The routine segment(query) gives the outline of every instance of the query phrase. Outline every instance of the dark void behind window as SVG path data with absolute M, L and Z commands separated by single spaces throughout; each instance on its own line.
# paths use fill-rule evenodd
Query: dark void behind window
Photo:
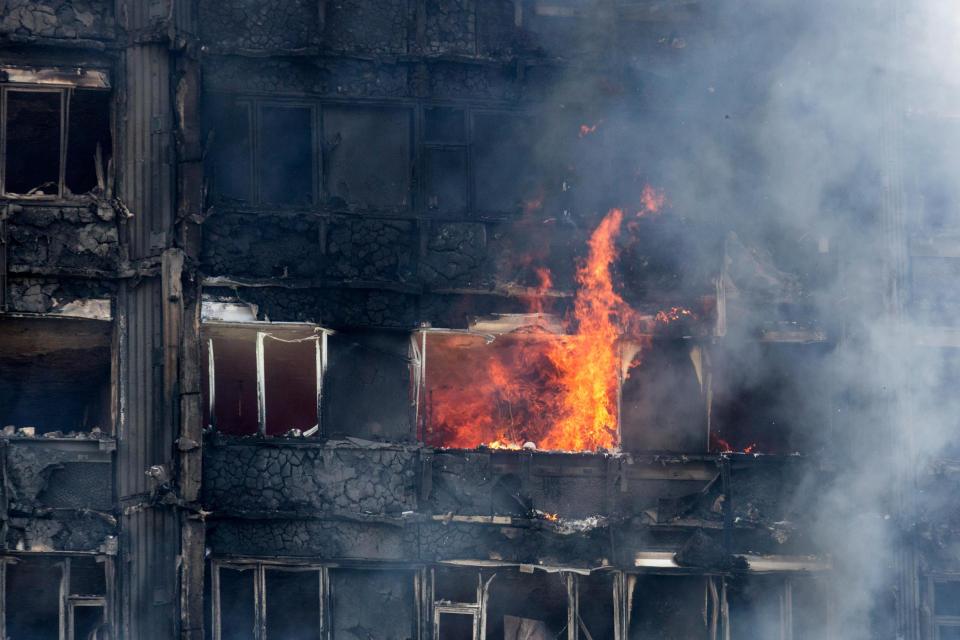
M 424 113 L 425 121 L 425 138 L 428 143 L 453 144 L 465 142 L 466 134 L 464 111 L 460 109 L 456 109 L 440 107 L 426 108 Z
M 482 212 L 519 212 L 523 202 L 536 194 L 536 169 L 532 163 L 531 120 L 522 116 L 509 114 L 480 113 L 474 116 L 473 146 L 474 186 L 477 209 Z
M 31 192 L 52 195 L 59 195 L 61 127 L 61 108 L 62 94 L 58 92 L 7 91 L 6 95 L 7 103 L 6 136 L 5 189 L 6 193 L 27 194 Z
M 220 607 L 219 614 L 220 618 L 221 636 L 222 640 L 254 640 L 255 612 L 254 580 L 257 572 L 252 568 L 241 570 L 222 567 L 219 570 L 220 594 Z
M 268 105 L 260 108 L 258 166 L 260 193 L 260 201 L 264 203 L 290 205 L 308 205 L 314 202 L 313 131 L 313 116 L 311 107 Z
M 639 350 L 632 362 L 628 374 L 621 387 L 621 432 L 623 448 L 632 451 L 705 452 L 707 447 L 706 410 L 697 373 L 692 360 L 689 342 L 680 340 L 657 340 Z
M 252 181 L 252 159 L 250 111 L 250 104 L 228 101 L 214 101 L 208 114 L 213 135 L 212 156 L 214 189 L 219 196 L 232 199 L 247 201 L 252 199 L 251 189 Z
M 268 569 L 265 573 L 266 591 L 266 624 L 267 638 L 287 640 L 321 640 L 321 622 L 320 575 L 318 570 L 299 571 L 279 570 Z
M 330 569 L 330 581 L 332 637 L 336 639 L 400 638 L 413 638 L 415 625 L 414 613 L 415 609 L 414 580 L 412 572 L 339 569 Z
M 470 614 L 451 612 L 441 612 L 439 616 L 439 640 L 473 640 L 474 616 Z
M 12 639 L 21 638 L 33 640 L 57 640 L 59 636 L 59 621 L 60 593 L 62 569 L 60 564 L 46 559 L 24 559 L 7 565 L 6 588 L 6 636 Z
M 65 176 L 65 185 L 71 193 L 80 194 L 89 192 L 98 186 L 96 153 L 99 146 L 101 157 L 100 163 L 101 169 L 105 169 L 111 152 L 110 113 L 110 94 L 104 91 L 82 90 L 78 89 L 74 91 L 70 99 L 70 105 Z
M 411 168 L 410 113 L 403 109 L 331 107 L 324 110 L 324 147 L 328 154 L 326 168 L 326 188 L 329 196 L 346 204 L 356 205 L 362 208 L 392 208 L 408 206 Z
M 498 572 L 491 584 L 488 608 L 486 636 L 487 640 L 507 640 L 519 637 L 555 638 L 560 636 L 567 623 L 568 600 L 564 578 L 560 574 L 507 572 Z
M 104 607 L 97 605 L 74 605 L 72 608 L 72 614 L 73 636 L 74 640 L 84 640 L 91 637 L 90 634 L 96 630 L 104 621 Z
M 461 213 L 466 211 L 468 203 L 467 194 L 467 158 L 466 149 L 452 148 L 430 148 L 425 151 L 426 175 L 427 191 L 426 196 L 428 209 L 438 211 L 442 213 Z
M 341 331 L 329 337 L 329 363 L 324 380 L 324 430 L 327 436 L 343 435 L 375 440 L 402 441 L 412 440 L 414 436 L 411 413 L 409 338 L 406 334 L 369 331 Z
M 665 640 L 705 640 L 708 636 L 706 623 L 703 613 L 706 591 L 706 583 L 704 577 L 639 575 L 633 595 L 633 606 L 630 618 L 629 640 L 639 640 L 647 638 L 659 638 Z

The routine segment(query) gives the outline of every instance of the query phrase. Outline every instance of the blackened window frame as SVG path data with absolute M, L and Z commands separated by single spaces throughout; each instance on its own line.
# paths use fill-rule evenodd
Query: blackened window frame
M 84 194 L 70 192 L 66 185 L 71 119 L 71 101 L 75 90 L 101 92 L 109 96 L 111 90 L 109 82 L 104 73 L 98 72 L 96 82 L 87 83 L 81 82 L 74 84 L 56 83 L 46 84 L 22 82 L 7 82 L 0 84 L 0 197 L 4 200 L 24 200 L 50 202 L 66 201 L 84 198 Z M 52 194 L 30 194 L 7 191 L 7 186 L 8 100 L 10 93 L 37 93 L 56 94 L 60 97 L 59 116 L 60 117 L 57 192 Z M 112 114 L 108 114 L 112 131 Z M 112 149 L 103 151 L 112 155 Z M 108 185 L 111 179 L 104 175 Z M 105 173 L 109 167 L 103 166 Z
M 960 616 L 938 614 L 936 604 L 936 584 L 953 583 L 960 586 L 960 572 L 932 572 L 927 575 L 927 593 L 930 616 L 930 627 L 927 634 L 928 640 L 941 640 L 941 628 L 960 628 Z
M 256 371 L 255 390 L 257 405 L 257 431 L 250 435 L 262 438 L 284 437 L 282 435 L 269 435 L 267 431 L 267 403 L 268 393 L 266 381 L 266 366 L 265 345 L 267 337 L 288 342 L 315 341 L 316 404 L 315 415 L 316 419 L 314 436 L 320 437 L 324 436 L 323 406 L 323 389 L 329 351 L 328 338 L 334 332 L 315 324 L 299 323 L 237 322 L 207 320 L 202 323 L 202 339 L 207 356 L 204 365 L 206 369 L 205 389 L 209 424 L 217 431 L 216 416 L 216 374 L 215 359 L 216 349 L 214 333 L 219 330 L 225 333 L 232 330 L 238 333 L 248 333 L 254 342 Z M 310 338 L 286 340 L 275 335 L 293 331 L 305 331 L 313 329 L 314 335 Z
M 317 572 L 319 583 L 318 616 L 320 627 L 317 631 L 320 637 L 329 638 L 334 628 L 333 618 L 334 608 L 331 571 L 367 571 L 374 573 L 395 571 L 406 574 L 413 580 L 412 590 L 415 595 L 427 578 L 426 572 L 415 567 L 393 563 L 387 563 L 372 565 L 368 563 L 348 563 L 320 562 L 290 558 L 280 559 L 276 558 L 220 556 L 210 559 L 208 566 L 210 573 L 209 593 L 210 629 L 211 640 L 229 640 L 222 635 L 221 569 L 237 571 L 253 571 L 254 600 L 253 604 L 255 625 L 253 636 L 256 640 L 265 640 L 267 636 L 267 605 L 268 599 L 266 571 Z M 413 617 L 416 626 L 422 624 L 415 610 Z
M 208 132 L 213 132 L 213 144 L 216 148 L 216 115 L 226 109 L 240 107 L 246 110 L 249 163 L 250 197 L 246 199 L 233 197 L 219 192 L 219 188 L 215 183 L 211 192 L 212 200 L 233 210 L 254 213 L 307 211 L 317 213 L 351 214 L 360 217 L 390 218 L 477 222 L 513 219 L 522 215 L 522 205 L 503 210 L 482 210 L 479 206 L 476 192 L 475 121 L 478 117 L 532 118 L 532 109 L 504 103 L 475 104 L 411 99 L 343 99 L 305 94 L 270 96 L 245 92 L 214 91 L 210 93 L 210 102 L 214 108 L 205 114 Z M 330 155 L 326 146 L 330 142 L 324 139 L 324 111 L 330 108 L 378 109 L 402 111 L 409 119 L 410 142 L 406 168 L 410 176 L 408 204 L 404 205 L 354 210 L 350 207 L 331 205 L 328 184 Z M 312 110 L 313 172 L 313 202 L 308 206 L 264 202 L 260 196 L 258 161 L 260 136 L 258 115 L 264 106 L 308 107 Z M 466 205 L 462 210 L 445 212 L 430 207 L 428 155 L 432 152 L 455 152 L 463 155 L 465 164 L 464 190 L 463 197 Z M 427 131 L 427 113 L 432 110 L 447 110 L 459 112 L 463 125 L 463 137 L 458 140 L 439 140 L 430 138 Z M 217 152 L 210 154 L 210 162 L 217 162 Z M 215 175 L 217 167 L 213 165 L 210 175 Z
M 116 582 L 115 568 L 111 556 L 103 554 L 75 553 L 66 555 L 38 553 L 20 553 L 0 556 L 0 630 L 6 638 L 7 622 L 7 579 L 8 565 L 33 559 L 59 559 L 60 574 L 59 607 L 58 616 L 59 640 L 85 640 L 74 636 L 74 610 L 79 607 L 102 607 L 102 624 L 108 624 L 112 630 L 116 628 L 115 586 Z M 102 566 L 104 574 L 104 591 L 103 595 L 74 593 L 71 583 L 71 561 L 80 558 L 94 558 Z

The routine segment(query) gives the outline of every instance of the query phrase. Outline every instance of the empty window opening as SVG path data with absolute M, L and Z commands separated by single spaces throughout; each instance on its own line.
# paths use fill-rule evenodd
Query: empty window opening
M 61 119 L 65 94 L 61 91 L 23 91 L 7 90 L 6 94 L 5 151 L 5 192 L 28 195 L 60 195 Z
M 63 569 L 60 563 L 52 560 L 42 560 L 38 559 L 7 563 L 5 613 L 6 611 L 6 636 L 12 638 L 28 638 L 40 640 L 56 640 L 59 636 L 60 588 L 63 575 Z
M 256 636 L 258 616 L 256 612 L 258 571 L 256 567 L 225 567 L 215 567 L 214 586 L 215 590 L 214 603 L 216 610 L 214 617 L 214 640 L 253 640 Z
M 932 637 L 938 640 L 951 640 L 960 639 L 960 580 L 960 576 L 952 575 L 939 575 L 930 577 L 927 581 L 927 599 L 931 600 L 932 620 Z
M 411 441 L 415 439 L 413 407 L 411 400 L 411 381 L 414 364 L 410 351 L 410 337 L 408 333 L 370 330 L 338 331 L 328 337 L 329 362 L 323 382 L 324 391 L 323 414 L 324 434 L 330 437 L 349 436 L 367 439 L 396 442 Z
M 465 112 L 461 109 L 438 107 L 429 107 L 424 109 L 424 137 L 425 145 L 423 153 L 425 169 L 426 209 L 447 214 L 458 214 L 466 212 L 469 207 L 468 164 L 469 147 L 467 134 Z
M 684 340 L 654 340 L 631 358 L 626 376 L 621 387 L 621 412 L 623 448 L 630 451 L 706 452 L 707 448 L 707 402 L 709 381 L 703 348 Z
M 61 432 L 88 431 L 97 428 L 106 433 L 111 432 L 111 346 L 112 324 L 106 321 L 63 319 L 41 319 L 8 318 L 0 320 L 0 424 L 18 427 L 21 435 Z
M 436 632 L 434 637 L 438 640 L 473 640 L 476 636 L 477 617 L 476 613 L 470 610 L 462 610 L 452 609 L 441 606 L 436 608 L 435 618 Z
M 518 114 L 490 113 L 474 113 L 473 118 L 473 143 L 472 148 L 473 174 L 473 188 L 476 199 L 476 210 L 485 213 L 503 213 L 520 212 L 523 202 L 536 198 L 540 186 L 534 177 L 539 173 L 534 165 L 532 133 L 534 129 L 533 123 L 529 118 Z
M 107 597 L 106 560 L 91 556 L 72 557 L 6 557 L 2 562 L 5 584 L 5 637 L 13 639 L 24 638 L 40 640 L 85 640 L 94 631 L 107 625 Z
M 329 571 L 331 627 L 333 637 L 337 640 L 391 640 L 417 637 L 415 616 L 416 604 L 414 575 L 413 571 L 336 568 Z
M 330 637 L 340 640 L 391 640 L 416 637 L 414 571 L 334 568 L 305 564 L 282 564 L 253 561 L 233 562 L 213 561 L 211 570 L 212 640 L 319 640 Z
M 325 160 L 326 178 L 326 190 L 329 197 L 340 203 L 363 208 L 406 208 L 410 205 L 411 167 L 411 113 L 405 109 L 342 107 L 329 106 L 323 109 L 323 146 L 327 156 Z
M 213 121 L 212 165 L 211 170 L 214 191 L 221 197 L 242 201 L 249 201 L 253 199 L 251 190 L 253 183 L 252 168 L 253 164 L 251 134 L 252 127 L 251 106 L 249 102 L 219 101 L 214 100 L 210 116 Z
M 2 89 L 4 109 L 3 138 L 4 150 L 3 193 L 24 196 L 60 197 L 71 193 L 82 194 L 106 187 L 105 171 L 111 152 L 110 117 L 110 94 L 104 90 L 9 87 Z
M 775 575 L 749 575 L 730 578 L 727 583 L 727 597 L 729 608 L 729 631 L 732 637 L 754 640 L 773 638 L 788 638 L 792 640 L 828 639 L 833 637 L 831 629 L 826 588 L 813 577 L 787 577 Z
M 99 188 L 102 192 L 106 187 L 106 177 L 104 173 L 111 152 L 110 99 L 109 93 L 103 91 L 83 90 L 73 90 L 69 100 L 70 105 L 68 127 L 68 140 L 66 157 L 65 184 L 68 191 L 75 194 L 87 193 Z
M 434 640 L 473 640 L 478 637 L 481 617 L 482 585 L 481 573 L 477 569 L 441 566 L 432 570 L 434 602 Z
M 582 382 L 573 378 L 573 367 L 565 366 L 570 340 L 586 339 L 579 336 L 564 336 L 541 326 L 528 326 L 500 335 L 459 332 L 426 331 L 420 334 L 422 370 L 418 399 L 418 416 L 421 439 L 430 446 L 460 449 L 481 447 L 519 449 L 523 447 L 548 450 L 585 451 L 616 447 L 618 442 L 617 423 L 617 380 L 600 381 L 603 389 L 584 400 L 590 407 L 581 406 L 576 391 L 583 388 Z M 578 419 L 584 415 L 593 416 L 593 422 Z
M 314 143 L 312 134 L 314 117 L 312 107 L 305 106 L 261 105 L 259 116 L 259 152 L 257 160 L 259 178 L 260 202 L 272 204 L 306 206 L 314 203 L 314 176 L 313 155 Z
M 235 435 L 259 435 L 276 436 L 295 434 L 315 435 L 319 432 L 320 397 L 326 358 L 327 333 L 316 327 L 300 325 L 279 325 L 257 326 L 208 323 L 203 328 L 205 358 L 204 387 L 206 394 L 206 415 L 219 432 Z
M 574 620 L 578 626 L 578 636 L 584 640 L 588 637 L 596 640 L 600 638 L 617 638 L 615 631 L 615 609 L 614 604 L 616 575 L 610 572 L 594 572 L 589 575 L 575 575 L 575 587 L 576 591 Z
M 264 577 L 265 615 L 266 637 L 270 639 L 313 640 L 321 640 L 322 621 L 321 616 L 322 609 L 319 605 L 321 596 L 322 572 L 312 569 L 299 570 L 288 568 L 266 568 Z
M 531 573 L 510 569 L 498 570 L 490 583 L 486 615 L 486 640 L 516 640 L 527 639 L 546 640 L 559 637 L 566 632 L 568 620 L 568 598 L 567 575 L 560 573 L 548 573 L 535 570 Z
M 315 132 L 318 108 L 310 104 L 272 102 L 213 96 L 206 114 L 212 141 L 210 171 L 215 192 L 220 198 L 250 203 L 297 207 L 306 207 L 315 203 L 318 188 L 319 164 Z
M 720 602 L 720 587 L 714 579 L 697 576 L 673 576 L 645 574 L 627 577 L 628 588 L 629 640 L 638 640 L 653 638 L 660 640 L 705 640 L 718 638 Z
M 450 214 L 464 213 L 468 209 L 467 160 L 467 149 L 427 148 L 425 152 L 427 199 L 427 208 L 441 213 Z
M 710 433 L 710 447 L 712 451 L 783 454 L 802 453 L 815 453 L 826 446 L 830 440 L 832 413 L 829 377 L 821 374 L 830 351 L 829 345 L 776 343 L 761 343 L 746 349 L 721 348 L 714 353 L 714 378 Z

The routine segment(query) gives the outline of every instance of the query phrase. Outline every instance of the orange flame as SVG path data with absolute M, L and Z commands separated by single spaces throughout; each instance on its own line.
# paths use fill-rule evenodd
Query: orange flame
M 656 314 L 655 319 L 658 324 L 665 325 L 675 322 L 681 319 L 695 319 L 695 315 L 691 310 L 678 307 L 672 307 L 668 310 L 661 310 Z
M 578 290 L 574 301 L 573 320 L 577 331 L 569 335 L 557 336 L 538 326 L 488 339 L 474 335 L 428 335 L 425 423 L 425 441 L 431 445 L 455 448 L 474 448 L 484 444 L 491 449 L 522 449 L 527 442 L 540 449 L 579 451 L 614 448 L 618 441 L 617 391 L 621 360 L 619 339 L 625 328 L 640 326 L 641 320 L 614 289 L 610 268 L 617 254 L 615 242 L 625 215 L 622 210 L 611 210 L 589 238 L 589 255 L 577 269 Z M 537 269 L 540 285 L 532 307 L 538 311 L 541 297 L 552 285 L 549 270 Z M 439 344 L 441 349 L 431 350 L 429 344 Z
M 658 214 L 666 203 L 666 196 L 664 192 L 655 188 L 648 184 L 644 186 L 641 196 L 642 209 L 636 213 L 638 217 L 650 214 Z

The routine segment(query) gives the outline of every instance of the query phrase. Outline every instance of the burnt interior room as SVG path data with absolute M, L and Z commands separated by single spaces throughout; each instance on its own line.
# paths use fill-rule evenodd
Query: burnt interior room
M 85 194 L 98 188 L 102 193 L 106 188 L 106 170 L 111 153 L 110 91 L 103 89 L 73 88 L 45 88 L 12 86 L 3 88 L 2 97 L 5 111 L 4 130 L 5 160 L 3 174 L 5 192 L 22 196 L 62 197 L 71 194 Z
M 959 71 L 954 55 L 960 12 L 949 0 L 807 0 L 14 0 L 0 3 L 0 636 L 12 640 L 946 640 L 960 637 L 960 439 L 958 429 L 960 224 Z
M 0 344 L 0 421 L 19 435 L 88 432 L 96 428 L 105 434 L 112 433 L 111 351 L 113 327 L 110 321 L 26 317 L 0 319 L 4 339 Z

